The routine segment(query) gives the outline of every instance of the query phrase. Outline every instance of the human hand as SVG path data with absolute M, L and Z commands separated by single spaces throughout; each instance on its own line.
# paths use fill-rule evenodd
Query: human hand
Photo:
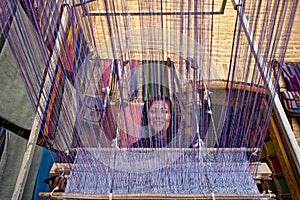
M 49 181 L 49 187 L 51 191 L 55 190 L 60 192 L 64 192 L 65 191 L 66 181 L 64 177 L 58 176 L 60 177 L 56 177 L 50 180 Z

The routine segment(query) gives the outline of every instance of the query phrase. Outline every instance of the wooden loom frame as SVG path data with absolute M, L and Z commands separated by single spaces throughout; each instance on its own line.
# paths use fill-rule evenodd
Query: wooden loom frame
M 14 190 L 13 199 L 22 199 L 23 192 L 32 160 L 36 143 L 38 137 L 40 124 L 39 113 L 42 113 L 41 109 L 42 108 L 38 107 L 34 120 L 27 146 L 22 163 L 20 172 Z M 254 199 L 267 198 L 274 198 L 274 195 L 270 194 L 249 196 L 251 195 L 237 195 L 211 194 L 205 195 L 203 194 L 187 196 L 162 194 L 163 195 L 153 195 L 149 194 L 141 195 L 135 195 L 125 195 L 129 198 L 172 198 L 190 198 L 194 199 L 197 198 L 202 199 L 213 198 L 217 199 L 221 198 L 240 199 L 250 198 Z M 297 143 L 292 135 L 293 132 L 282 107 L 277 94 L 273 94 L 275 99 L 275 111 L 278 115 L 286 137 L 289 139 L 289 145 L 291 149 L 296 149 Z M 246 33 L 249 44 L 251 44 L 252 53 L 253 53 L 261 70 L 264 64 L 258 52 L 258 49 L 248 25 L 245 17 L 242 13 L 242 8 L 237 4 L 235 0 L 232 0 L 232 2 L 237 11 L 239 17 L 242 23 L 244 32 Z M 121 198 L 125 197 L 124 195 L 120 196 L 115 194 L 109 195 L 94 195 L 72 194 L 58 193 L 42 193 L 41 195 L 45 197 L 53 197 L 71 199 L 94 199 Z M 272 91 L 273 87 L 272 83 L 268 81 L 268 77 L 261 71 L 263 78 L 267 81 L 270 91 Z M 64 27 L 66 26 L 65 22 L 67 18 L 66 10 L 64 7 L 63 12 L 62 22 Z M 299 159 L 300 159 L 299 151 L 294 151 L 293 158 L 300 163 Z M 58 38 L 54 45 L 59 46 L 60 43 Z M 300 167 L 298 164 L 297 167 L 298 171 L 300 171 Z M 51 58 L 51 60 L 55 60 L 55 58 Z M 225 3 L 224 6 L 225 9 Z
M 81 194 L 77 193 L 57 192 L 40 192 L 39 195 L 40 197 L 44 197 L 52 199 L 174 199 L 207 199 L 209 198 L 216 199 L 273 199 L 277 196 L 273 194 L 226 194 L 176 194 L 152 194 L 148 193 L 142 194 Z M 251 174 L 253 176 L 256 183 L 263 183 L 264 181 L 271 180 L 271 171 L 266 163 L 249 163 Z M 50 171 L 50 175 L 55 176 L 59 176 L 63 173 L 65 175 L 70 175 L 71 169 L 76 164 L 64 163 L 54 163 Z M 252 152 L 257 150 L 257 148 L 224 148 L 220 149 L 212 148 L 202 148 L 203 153 L 208 152 L 214 152 L 218 151 L 229 152 Z M 184 150 L 181 148 L 171 148 L 153 149 L 149 148 L 145 149 L 141 149 L 137 148 L 128 150 L 127 148 L 122 148 L 117 151 L 140 151 L 147 152 L 156 150 L 161 151 L 173 151 L 180 152 Z M 189 149 L 183 149 L 186 151 L 196 151 L 193 149 Z M 105 152 L 110 149 L 113 150 L 113 148 L 104 148 Z M 73 149 L 74 152 L 78 149 Z

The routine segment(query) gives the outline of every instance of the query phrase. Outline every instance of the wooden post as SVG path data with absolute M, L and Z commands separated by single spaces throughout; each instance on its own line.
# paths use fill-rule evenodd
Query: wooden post
M 17 180 L 14 190 L 12 198 L 13 199 L 17 200 L 18 199 L 22 199 L 23 194 L 23 190 L 24 190 L 28 175 L 32 160 L 34 153 L 35 147 L 37 140 L 40 128 L 40 117 L 38 113 L 39 113 L 40 107 L 38 107 L 38 110 L 35 116 L 30 135 L 26 148 L 20 170 Z
M 38 137 L 40 129 L 41 121 L 41 117 L 43 114 L 43 104 L 47 100 L 42 97 L 41 97 L 37 105 L 37 110 L 32 127 L 29 138 L 26 148 L 18 177 L 15 186 L 13 194 L 12 199 L 17 200 L 21 200 L 23 195 L 24 190 L 27 179 L 35 149 L 36 144 Z M 55 45 L 54 49 L 57 49 L 59 53 L 60 47 L 62 43 L 62 35 L 64 34 L 66 27 L 68 19 L 68 14 L 67 9 L 65 6 L 63 9 L 63 14 L 61 19 L 62 27 L 58 32 L 57 39 L 56 37 Z M 56 67 L 57 62 L 58 58 L 58 54 L 54 52 L 51 58 L 50 65 L 53 69 Z M 46 77 L 45 84 L 46 85 L 52 84 L 50 83 L 49 72 Z M 47 95 L 47 93 L 44 86 L 44 88 L 42 88 L 42 92 Z

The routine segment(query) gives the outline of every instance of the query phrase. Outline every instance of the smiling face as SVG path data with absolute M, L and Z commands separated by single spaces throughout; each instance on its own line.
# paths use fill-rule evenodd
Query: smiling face
M 149 121 L 151 126 L 153 130 L 157 133 L 163 130 L 167 130 L 168 126 L 169 128 L 171 118 L 171 114 L 169 106 L 170 105 L 163 100 L 158 100 L 153 102 L 149 110 Z

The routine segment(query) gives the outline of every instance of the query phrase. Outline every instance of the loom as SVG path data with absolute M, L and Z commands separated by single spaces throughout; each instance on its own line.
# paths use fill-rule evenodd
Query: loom
M 172 199 L 265 199 L 274 198 L 273 194 L 261 194 L 255 186 L 254 178 L 257 171 L 260 152 L 266 133 L 273 105 L 276 100 L 276 92 L 279 76 L 273 70 L 275 60 L 283 62 L 298 2 L 297 0 L 284 1 L 270 0 L 250 1 L 203 0 L 149 1 L 130 0 L 96 1 L 91 0 L 55 1 L 0 1 L 1 13 L 0 17 L 1 31 L 8 43 L 14 56 L 36 114 L 30 136 L 30 144 L 24 159 L 24 165 L 32 159 L 31 152 L 38 135 L 44 136 L 48 146 L 63 153 L 60 159 L 66 162 L 60 170 L 60 175 L 68 178 L 65 192 L 41 194 L 48 197 L 64 199 Z M 157 95 L 170 97 L 173 103 L 173 113 L 177 118 L 173 141 L 165 148 L 132 148 L 132 144 L 144 136 L 146 127 L 141 125 L 143 104 L 147 99 Z M 234 24 L 227 24 L 233 27 L 229 49 L 223 49 L 222 30 L 220 25 L 228 7 L 234 8 Z M 26 169 L 19 177 L 16 188 L 26 180 Z M 220 60 L 224 52 L 228 53 L 228 65 L 221 64 Z M 15 198 L 23 192 L 16 190 Z

